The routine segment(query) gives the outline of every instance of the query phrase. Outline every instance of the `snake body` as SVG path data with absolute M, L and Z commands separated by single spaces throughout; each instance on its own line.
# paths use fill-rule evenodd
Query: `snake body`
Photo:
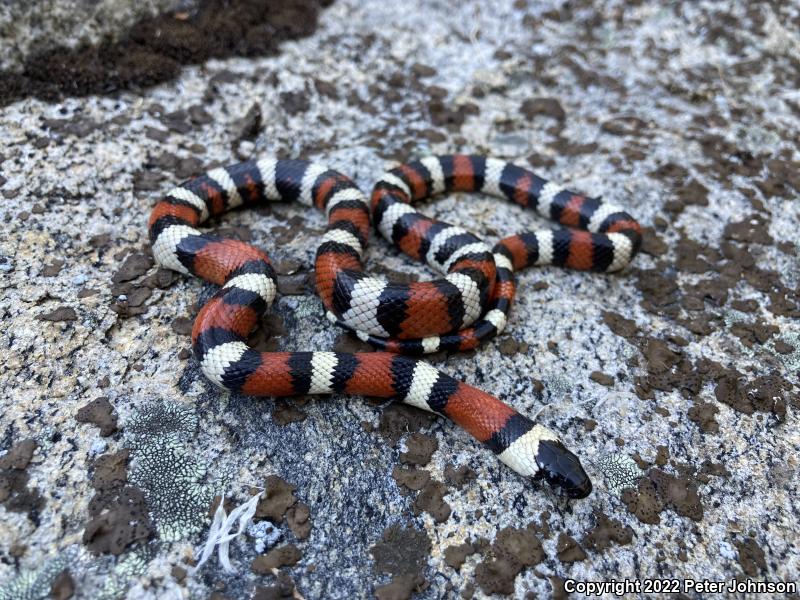
M 514 293 L 513 270 L 532 264 L 559 264 L 574 268 L 611 272 L 626 265 L 640 244 L 639 224 L 623 211 L 606 203 L 568 192 L 512 164 L 481 157 L 459 155 L 428 158 L 384 173 L 374 190 L 371 203 L 346 175 L 308 161 L 265 158 L 214 169 L 173 189 L 156 204 L 149 219 L 149 232 L 154 256 L 160 265 L 222 286 L 199 312 L 192 331 L 194 353 L 206 377 L 224 389 L 254 396 L 282 396 L 337 393 L 389 398 L 446 416 L 489 447 L 506 464 L 523 476 L 546 480 L 574 499 L 588 496 L 592 485 L 577 457 L 562 444 L 555 433 L 525 417 L 494 396 L 455 379 L 424 362 L 399 355 L 472 348 L 503 329 Z M 385 351 L 366 353 L 310 352 L 258 352 L 248 347 L 247 338 L 276 297 L 276 276 L 267 254 L 250 244 L 201 232 L 195 228 L 211 216 L 264 201 L 295 201 L 315 206 L 328 215 L 328 225 L 317 250 L 315 264 L 317 288 L 329 318 Z M 480 191 L 512 199 L 562 223 L 584 229 L 524 233 L 504 239 L 491 249 L 466 230 L 424 217 L 409 206 L 411 201 L 451 190 Z M 388 283 L 365 273 L 362 259 L 369 235 L 372 216 L 381 233 L 412 257 L 423 259 L 445 274 L 440 280 L 407 284 Z
M 385 173 L 375 186 L 371 200 L 375 224 L 382 236 L 412 258 L 423 260 L 436 270 L 448 274 L 447 279 L 418 286 L 433 286 L 434 290 L 425 295 L 411 288 L 407 297 L 401 288 L 380 296 L 386 299 L 377 314 L 381 327 L 362 322 L 354 325 L 329 313 L 329 318 L 351 329 L 376 348 L 407 354 L 425 354 L 440 351 L 463 351 L 473 349 L 504 329 L 515 292 L 513 271 L 534 265 L 552 265 L 599 272 L 618 271 L 628 264 L 641 245 L 641 228 L 637 221 L 620 207 L 575 193 L 506 161 L 471 155 L 432 156 L 404 164 Z M 465 229 L 426 216 L 413 208 L 410 203 L 451 191 L 478 192 L 512 201 L 571 228 L 522 232 L 503 239 L 491 249 Z

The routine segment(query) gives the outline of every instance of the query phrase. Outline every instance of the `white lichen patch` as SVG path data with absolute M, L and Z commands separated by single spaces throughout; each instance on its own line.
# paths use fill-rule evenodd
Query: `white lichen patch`
M 78 567 L 80 559 L 80 550 L 75 546 L 70 546 L 55 556 L 46 560 L 37 568 L 29 570 L 24 570 L 18 575 L 0 586 L 0 600 L 37 600 L 49 597 L 52 585 L 55 580 L 65 569 Z
M 147 570 L 148 563 L 153 557 L 153 550 L 143 546 L 138 546 L 119 558 L 104 579 L 104 583 L 97 600 L 115 600 L 125 594 L 134 578 L 143 575 Z
M 626 454 L 620 453 L 612 453 L 605 456 L 598 460 L 597 466 L 602 473 L 608 489 L 613 494 L 618 495 L 626 488 L 632 488 L 636 487 L 638 481 L 644 474 L 634 460 Z
M 214 488 L 206 482 L 207 466 L 192 443 L 192 437 L 197 428 L 197 418 L 194 411 L 180 404 L 156 401 L 139 408 L 126 428 L 126 440 L 132 451 L 132 460 L 129 469 L 129 481 L 143 490 L 161 542 L 170 542 L 184 539 L 199 531 L 205 522 L 208 507 L 214 494 Z

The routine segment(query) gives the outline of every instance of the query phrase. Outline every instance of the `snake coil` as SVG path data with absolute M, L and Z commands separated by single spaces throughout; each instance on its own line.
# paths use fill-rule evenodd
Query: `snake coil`
M 390 398 L 446 416 L 490 448 L 506 464 L 523 476 L 546 480 L 573 498 L 587 497 L 593 487 L 578 458 L 563 445 L 555 433 L 525 417 L 494 396 L 459 381 L 425 363 L 400 355 L 471 349 L 504 329 L 515 290 L 513 271 L 532 265 L 554 264 L 582 270 L 615 271 L 627 265 L 641 244 L 640 225 L 620 208 L 566 190 L 512 164 L 476 155 L 435 156 L 403 165 L 384 174 L 373 190 L 371 203 L 348 177 L 313 162 L 267 158 L 214 169 L 173 189 L 154 206 L 148 225 L 154 257 L 160 265 L 222 286 L 199 312 L 192 331 L 194 353 L 208 379 L 224 389 L 254 396 L 281 396 L 336 393 Z M 329 221 L 316 253 L 316 285 L 329 319 L 355 332 L 362 339 L 385 351 L 365 353 L 312 352 L 258 352 L 247 346 L 247 338 L 275 299 L 276 277 L 267 254 L 250 244 L 201 232 L 196 227 L 213 215 L 267 201 L 297 201 L 324 211 Z M 410 202 L 450 191 L 476 191 L 509 199 L 573 229 L 526 232 L 503 239 L 492 249 L 466 230 L 429 218 L 414 210 Z M 390 283 L 365 273 L 363 258 L 373 218 L 379 231 L 408 255 L 426 262 L 445 275 L 440 280 L 407 284 Z

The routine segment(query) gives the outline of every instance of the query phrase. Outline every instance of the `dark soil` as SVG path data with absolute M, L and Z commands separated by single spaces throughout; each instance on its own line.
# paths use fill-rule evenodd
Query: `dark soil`
M 118 416 L 113 406 L 107 397 L 99 397 L 81 408 L 76 414 L 76 420 L 83 423 L 90 423 L 99 427 L 101 436 L 106 437 L 117 431 Z
M 430 555 L 431 545 L 430 540 L 425 532 L 412 527 L 402 528 L 398 525 L 392 525 L 384 531 L 382 540 L 374 545 L 371 550 L 377 571 L 392 575 L 392 580 L 386 585 L 376 588 L 376 596 L 381 600 L 386 600 L 398 598 L 410 598 L 414 590 L 420 590 L 427 585 L 422 575 Z
M 172 12 L 141 20 L 116 40 L 107 39 L 97 45 L 76 48 L 56 47 L 37 52 L 26 59 L 21 72 L 0 72 L 0 106 L 30 96 L 55 101 L 67 96 L 83 96 L 93 94 L 106 94 L 158 84 L 176 77 L 183 65 L 198 64 L 210 59 L 237 56 L 261 56 L 275 54 L 281 42 L 308 36 L 316 29 L 321 8 L 330 5 L 333 0 L 201 0 L 194 12 Z
M 0 501 L 7 510 L 22 513 L 27 513 L 30 520 L 38 526 L 39 520 L 39 513 L 45 504 L 45 500 L 36 489 L 28 488 L 29 476 L 26 471 L 39 444 L 34 439 L 25 439 L 15 444 L 0 459 Z

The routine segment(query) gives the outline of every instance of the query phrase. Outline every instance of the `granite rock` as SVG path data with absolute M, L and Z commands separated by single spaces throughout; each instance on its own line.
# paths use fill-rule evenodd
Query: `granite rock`
M 499 0 L 444 3 L 338 0 L 320 12 L 317 26 L 266 54 L 246 51 L 180 67 L 169 81 L 101 95 L 70 95 L 51 101 L 22 96 L 0 108 L 0 348 L 0 496 L 14 501 L 0 505 L 0 598 L 39 598 L 71 586 L 85 598 L 280 597 L 297 592 L 306 598 L 419 598 L 560 595 L 567 579 L 679 578 L 797 580 L 800 573 L 797 459 L 800 284 L 797 249 L 800 140 L 799 10 L 795 3 L 747 2 L 681 3 Z M 648 230 L 643 252 L 621 274 L 599 275 L 549 267 L 522 271 L 507 333 L 467 356 L 432 357 L 439 369 L 492 393 L 551 428 L 581 457 L 596 485 L 589 499 L 570 503 L 540 484 L 521 479 L 454 425 L 407 408 L 340 396 L 277 403 L 222 392 L 205 379 L 188 351 L 191 320 L 214 287 L 160 270 L 149 259 L 146 218 L 158 196 L 187 176 L 250 156 L 274 154 L 318 160 L 351 175 L 365 191 L 393 161 L 452 151 L 484 153 L 530 166 L 543 176 L 627 206 Z M 327 321 L 313 289 L 313 254 L 325 221 L 321 214 L 298 206 L 278 205 L 228 214 L 212 226 L 262 247 L 283 267 L 284 288 L 255 343 L 264 350 L 360 348 Z M 19 44 L 0 56 L 5 66 L 19 59 L 42 31 L 91 42 L 168 3 L 76 2 L 77 7 L 121 7 L 119 20 L 77 18 L 60 29 L 25 16 L 48 2 L 3 5 L 0 24 Z M 456 194 L 427 204 L 426 212 L 472 229 L 489 241 L 544 223 L 515 205 L 476 195 Z M 260 513 L 229 546 L 230 572 L 214 554 L 195 572 L 219 503 L 227 516 L 267 488 Z M 368 268 L 396 277 L 432 276 L 378 238 L 367 249 Z M 139 518 L 141 529 L 127 532 L 116 516 Z M 102 417 L 86 411 L 102 397 Z

